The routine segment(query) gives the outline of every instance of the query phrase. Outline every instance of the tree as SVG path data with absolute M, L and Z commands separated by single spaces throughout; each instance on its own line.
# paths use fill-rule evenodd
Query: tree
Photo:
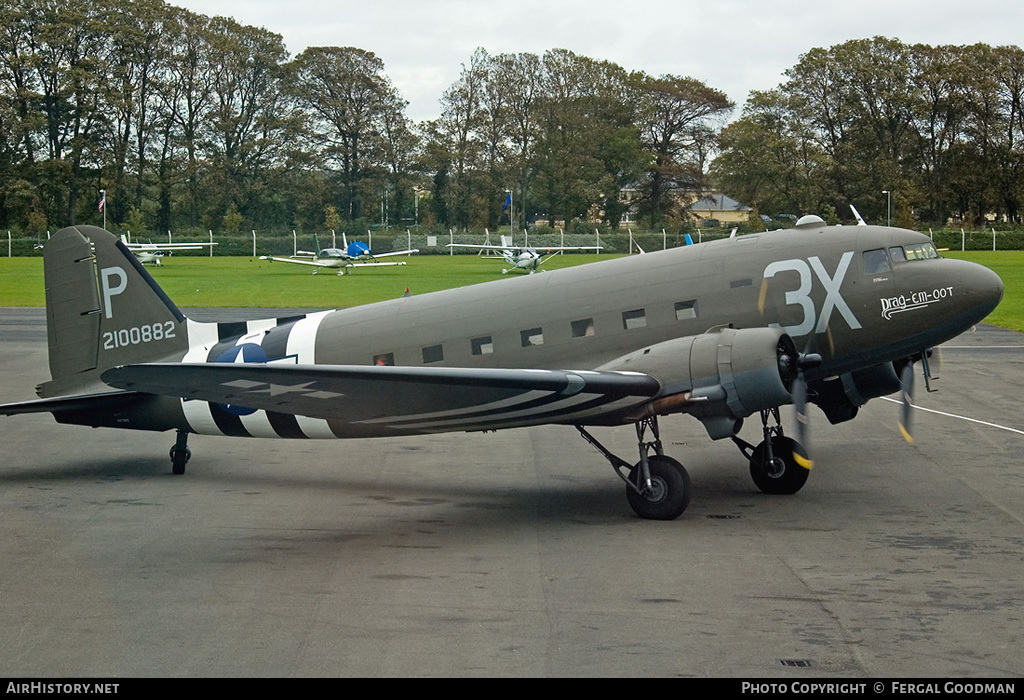
M 667 198 L 670 191 L 677 188 L 693 189 L 703 184 L 704 176 L 700 155 L 709 128 L 715 121 L 724 118 L 735 106 L 724 93 L 692 78 L 667 75 L 655 78 L 640 73 L 633 76 L 634 89 L 637 96 L 637 121 L 640 131 L 640 142 L 651 158 L 646 185 L 646 199 L 651 227 L 659 226 L 667 209 Z
M 514 228 L 523 228 L 526 224 L 526 213 L 529 208 L 529 192 L 537 172 L 537 145 L 539 138 L 539 106 L 542 75 L 540 59 L 534 53 L 501 54 L 490 61 L 488 80 L 495 90 L 501 90 L 504 97 L 507 138 L 509 142 L 507 169 L 518 186 L 518 211 L 509 213 L 516 216 L 517 222 L 512 222 Z
M 393 169 L 405 156 L 392 149 L 402 150 L 408 147 L 407 134 L 403 134 L 405 104 L 384 74 L 384 63 L 371 52 L 352 47 L 311 47 L 296 57 L 292 64 L 295 78 L 290 92 L 310 117 L 310 127 L 324 145 L 323 157 L 338 169 L 343 190 L 342 216 L 349 221 L 361 218 L 364 206 L 364 194 L 378 189 L 373 179 L 373 166 L 382 164 L 389 155 Z M 389 147 L 381 137 L 381 131 L 390 128 L 392 141 Z
M 915 116 L 916 123 L 917 149 L 914 160 L 919 168 L 925 218 L 937 222 L 944 222 L 950 207 L 946 185 L 950 175 L 956 144 L 960 140 L 965 116 L 963 93 L 965 87 L 963 71 L 967 70 L 962 52 L 958 47 L 950 46 L 933 47 L 925 45 L 912 46 L 913 61 L 916 67 L 914 81 L 920 96 L 920 108 Z
M 721 189 L 762 212 L 814 212 L 821 208 L 826 196 L 822 186 L 823 177 L 829 170 L 829 160 L 818 144 L 801 126 L 790 107 L 790 99 L 779 90 L 751 93 L 741 118 L 723 129 L 720 140 L 721 151 L 711 167 L 712 177 Z
M 165 40 L 165 26 L 170 17 L 162 0 L 143 0 L 130 6 L 116 5 L 110 8 L 111 14 L 107 17 L 110 28 L 104 62 L 108 68 L 105 83 L 106 119 L 104 123 L 110 161 L 107 165 L 108 188 L 113 194 L 110 215 L 116 221 L 124 220 L 130 210 L 142 208 L 149 148 L 156 115 L 158 71 L 165 62 L 169 47 Z M 129 187 L 125 180 L 129 157 L 133 150 L 134 187 Z
M 281 36 L 263 29 L 243 26 L 228 18 L 214 17 L 209 26 L 212 107 L 201 133 L 209 142 L 209 163 L 204 184 L 207 194 L 207 206 L 212 220 L 220 220 L 233 202 L 246 217 L 265 216 L 274 205 L 278 189 L 270 177 L 281 169 L 299 130 L 301 121 L 284 98 L 279 81 L 284 69 L 282 63 L 286 55 Z
M 89 5 L 41 0 L 32 0 L 28 6 L 30 40 L 33 50 L 34 84 L 37 90 L 31 97 L 31 102 L 41 116 L 46 159 L 38 174 L 42 201 L 51 222 L 76 223 L 80 195 L 83 185 L 83 166 L 86 158 L 95 156 L 98 127 L 102 121 L 100 76 L 106 71 L 102 61 L 104 36 L 102 30 L 103 7 L 95 4 Z
M 434 191 L 438 202 L 448 202 L 447 215 L 456 227 L 469 228 L 484 188 L 480 182 L 480 168 L 483 142 L 480 136 L 486 117 L 483 108 L 484 93 L 487 75 L 486 69 L 487 53 L 479 47 L 471 57 L 468 66 L 463 64 L 459 79 L 445 91 L 441 99 L 441 116 L 428 129 L 436 145 L 431 150 L 434 170 L 446 172 L 444 179 L 445 192 Z
M 539 123 L 537 191 L 534 198 L 547 209 L 549 225 L 554 225 L 556 218 L 561 217 L 567 224 L 573 220 L 586 218 L 594 206 L 601 202 L 602 191 L 608 183 L 600 152 L 601 144 L 610 139 L 610 132 L 620 125 L 614 118 L 616 110 L 607 102 L 621 95 L 620 85 L 625 82 L 626 73 L 614 64 L 595 61 L 564 49 L 547 51 L 542 58 L 543 76 L 542 97 L 539 101 Z

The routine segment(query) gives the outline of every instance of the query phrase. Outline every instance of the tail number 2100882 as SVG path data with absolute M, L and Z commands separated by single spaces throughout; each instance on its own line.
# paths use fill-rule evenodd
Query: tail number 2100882
M 166 321 L 114 331 L 107 331 L 102 334 L 103 349 L 110 350 L 139 344 L 159 341 L 175 337 L 175 325 L 173 321 Z

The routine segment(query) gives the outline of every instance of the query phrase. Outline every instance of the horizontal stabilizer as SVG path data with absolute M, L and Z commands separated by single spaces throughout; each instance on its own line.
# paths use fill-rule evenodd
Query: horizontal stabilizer
M 39 399 L 0 405 L 0 415 L 11 415 L 33 413 L 53 413 L 89 411 L 105 411 L 114 410 L 125 407 L 139 396 L 136 392 L 119 391 L 109 393 Z

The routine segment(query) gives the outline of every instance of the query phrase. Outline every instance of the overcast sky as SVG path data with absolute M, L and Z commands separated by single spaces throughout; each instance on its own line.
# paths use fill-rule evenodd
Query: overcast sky
M 851 39 L 885 36 L 909 43 L 1019 45 L 1024 34 L 1024 3 L 1009 0 L 689 0 L 514 0 L 502 3 L 486 0 L 368 0 L 167 0 L 201 14 L 230 16 L 243 24 L 261 27 L 281 35 L 291 57 L 310 46 L 352 46 L 374 52 L 384 63 L 386 72 L 409 105 L 407 115 L 416 122 L 437 117 L 439 99 L 478 46 L 492 54 L 530 52 L 540 54 L 551 48 L 564 48 L 594 59 L 611 61 L 630 71 L 690 76 L 726 93 L 737 105 L 734 116 L 738 116 L 750 91 L 775 88 L 808 49 L 833 46 Z

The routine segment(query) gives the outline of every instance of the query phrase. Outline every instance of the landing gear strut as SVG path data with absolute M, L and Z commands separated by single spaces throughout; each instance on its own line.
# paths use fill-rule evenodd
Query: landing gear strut
M 664 454 L 660 439 L 656 416 L 636 422 L 638 445 L 640 460 L 633 466 L 605 448 L 582 426 L 575 426 L 584 439 L 602 453 L 625 483 L 627 501 L 639 517 L 647 519 L 673 520 L 683 513 L 691 500 L 692 490 L 689 476 L 682 464 Z M 646 442 L 645 433 L 649 428 L 654 439 Z
M 185 473 L 185 466 L 191 456 L 191 452 L 187 445 L 188 431 L 179 429 L 177 435 L 175 445 L 170 449 L 169 454 L 172 464 L 172 472 L 176 475 L 180 475 Z
M 731 438 L 750 463 L 750 474 L 756 486 L 765 494 L 794 494 L 802 488 L 808 478 L 809 470 L 799 465 L 794 456 L 803 452 L 798 442 L 784 435 L 780 421 L 779 408 L 772 408 L 761 412 L 763 439 L 756 447 L 735 435 Z M 774 419 L 774 425 L 769 425 L 769 418 Z

